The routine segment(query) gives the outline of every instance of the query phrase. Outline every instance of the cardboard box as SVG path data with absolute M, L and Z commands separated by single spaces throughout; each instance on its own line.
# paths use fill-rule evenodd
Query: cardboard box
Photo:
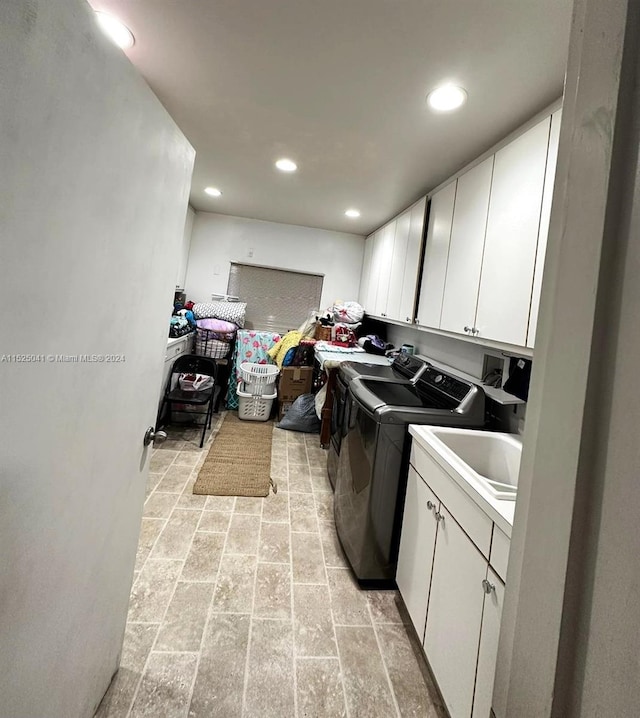
M 281 402 L 293 402 L 298 396 L 312 392 L 313 367 L 283 367 L 279 380 L 278 395 Z

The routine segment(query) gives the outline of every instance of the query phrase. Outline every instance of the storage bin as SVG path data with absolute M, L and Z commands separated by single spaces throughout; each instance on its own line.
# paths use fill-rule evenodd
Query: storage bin
M 251 393 L 239 390 L 237 391 L 239 403 L 238 414 L 240 420 L 259 421 L 267 421 L 270 416 L 273 403 L 277 396 L 277 391 L 270 395 L 255 395 Z
M 253 395 L 269 396 L 275 392 L 275 385 L 279 370 L 277 366 L 266 364 L 256 364 L 248 362 L 242 362 L 240 368 L 241 378 L 244 383 L 243 392 Z

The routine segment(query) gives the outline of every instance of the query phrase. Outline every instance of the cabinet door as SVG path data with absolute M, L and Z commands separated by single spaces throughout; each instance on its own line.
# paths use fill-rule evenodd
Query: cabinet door
M 464 334 L 464 326 L 473 327 L 476 310 L 482 263 L 494 158 L 493 155 L 458 178 L 443 302 L 440 328 Z
M 421 285 L 420 289 L 418 313 L 418 324 L 439 329 L 441 316 L 452 225 L 457 182 L 455 181 L 438 192 L 431 198 Z
M 391 319 L 404 321 L 405 317 L 400 317 L 400 308 L 404 279 L 404 274 L 410 233 L 411 221 L 411 211 L 407 210 L 395 219 L 395 235 L 393 253 L 391 260 L 391 264 L 386 312 L 387 317 Z
M 372 253 L 374 242 L 374 236 L 373 234 L 366 238 L 365 244 L 362 270 L 361 275 L 359 293 L 359 302 L 366 311 L 369 297 L 369 290 L 372 265 Z
M 527 346 L 534 348 L 542 281 L 547 242 L 557 159 L 561 118 L 561 109 L 551 115 L 551 124 L 543 193 L 541 214 L 535 265 L 533 287 L 527 339 Z
M 375 305 L 375 315 L 385 317 L 387 314 L 387 307 L 391 269 L 395 239 L 395 228 L 396 222 L 394 220 L 380 230 L 379 249 L 377 261 L 378 284 L 377 289 L 377 295 Z
M 443 506 L 439 511 L 443 518 L 439 522 L 427 616 L 424 646 L 427 657 L 451 718 L 467 718 L 471 715 L 484 596 L 482 581 L 486 576 L 488 563 Z
M 410 210 L 410 225 L 404 269 L 400 305 L 397 319 L 401 321 L 413 324 L 415 316 L 415 303 L 420 267 L 420 259 L 424 229 L 424 223 L 426 207 L 426 197 L 415 204 Z
M 396 582 L 417 633 L 423 641 L 436 536 L 437 524 L 435 513 L 439 508 L 439 501 L 414 469 L 410 466 L 405 503 L 396 577 Z
M 376 314 L 376 305 L 378 292 L 380 257 L 382 242 L 382 230 L 378 230 L 366 241 L 371 243 L 371 258 L 369 268 L 369 276 L 366 296 L 364 305 L 363 305 L 368 314 Z
M 505 147 L 496 153 L 492 183 L 475 328 L 478 337 L 524 346 L 526 342 L 545 173 L 550 124 L 550 118 L 546 118 Z
M 489 718 L 491 706 L 497 655 L 500 625 L 505 588 L 499 577 L 489 568 L 487 579 L 494 588 L 490 593 L 485 595 L 476 679 L 472 718 Z

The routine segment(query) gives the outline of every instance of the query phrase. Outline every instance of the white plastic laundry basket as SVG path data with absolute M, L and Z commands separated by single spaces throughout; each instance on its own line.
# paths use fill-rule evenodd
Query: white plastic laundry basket
M 258 364 L 247 362 L 243 362 L 240 366 L 241 377 L 244 384 L 243 388 L 244 392 L 254 395 L 270 396 L 275 390 L 275 385 L 279 370 L 277 366 L 266 364 Z M 241 392 L 238 392 L 239 397 Z
M 269 395 L 256 395 L 238 389 L 237 393 L 239 401 L 238 415 L 240 420 L 259 421 L 267 421 L 271 413 L 273 402 L 277 396 L 276 391 Z

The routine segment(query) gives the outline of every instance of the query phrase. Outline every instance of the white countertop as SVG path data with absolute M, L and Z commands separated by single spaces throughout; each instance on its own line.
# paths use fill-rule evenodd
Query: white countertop
M 168 348 L 186 339 L 189 339 L 194 336 L 195 332 L 190 332 L 186 334 L 179 337 L 168 337 L 167 344 L 167 348 Z
M 447 474 L 506 535 L 510 538 L 514 517 L 516 501 L 496 499 L 483 486 L 471 483 L 458 475 L 455 471 L 451 471 L 449 465 L 439 452 L 430 442 L 431 436 L 427 427 L 419 425 L 409 425 L 409 432 L 420 447 L 430 455 Z

